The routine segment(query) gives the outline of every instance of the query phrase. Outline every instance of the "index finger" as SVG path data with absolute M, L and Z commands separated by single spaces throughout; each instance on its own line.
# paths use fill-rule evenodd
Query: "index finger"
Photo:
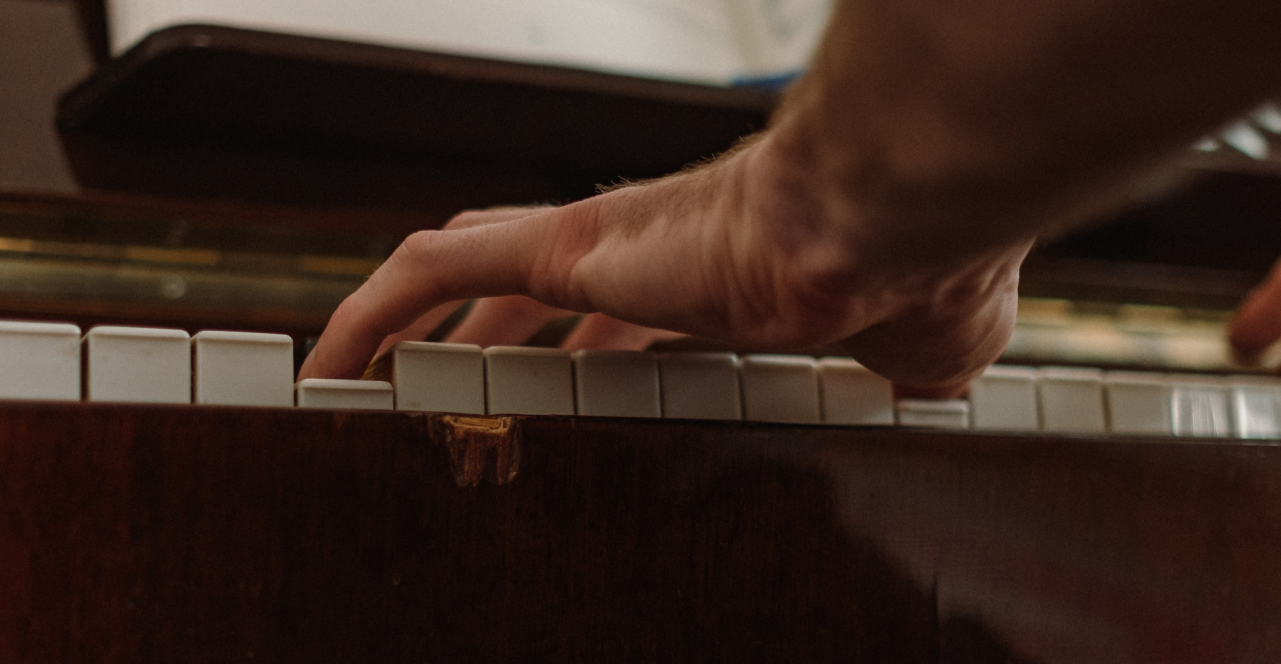
M 581 227 L 584 217 L 572 207 L 540 210 L 511 220 L 454 230 L 421 231 L 409 236 L 384 264 L 359 289 L 340 304 L 298 377 L 358 378 L 384 338 L 412 324 L 423 312 L 448 301 L 502 295 L 532 295 L 534 290 L 543 290 L 541 300 L 566 300 L 566 294 L 555 289 L 565 286 L 567 271 L 590 243 L 590 233 L 564 232 Z M 532 283 L 536 272 L 545 283 Z

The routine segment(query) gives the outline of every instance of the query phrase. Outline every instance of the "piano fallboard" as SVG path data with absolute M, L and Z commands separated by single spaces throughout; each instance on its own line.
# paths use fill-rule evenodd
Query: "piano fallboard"
M 1281 555 L 1281 446 L 1274 442 L 1082 437 L 562 417 L 491 417 L 249 408 L 0 402 L 0 641 L 0 661 L 636 661 L 701 662 L 1274 661 L 1281 650 Z

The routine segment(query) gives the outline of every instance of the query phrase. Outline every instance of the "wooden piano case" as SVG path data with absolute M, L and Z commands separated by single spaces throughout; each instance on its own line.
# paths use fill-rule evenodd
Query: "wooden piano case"
M 428 661 L 715 662 L 1272 662 L 1281 654 L 1281 447 L 1276 443 L 987 435 L 896 430 L 566 418 L 457 419 L 442 415 L 85 404 L 0 403 L 0 662 Z M 315 335 L 335 301 L 364 275 L 347 270 L 300 278 L 302 258 L 275 255 L 302 226 L 386 234 L 367 251 L 328 241 L 299 242 L 314 263 L 377 261 L 409 230 L 437 226 L 463 207 L 579 198 L 618 178 L 657 175 L 724 148 L 764 123 L 774 98 L 748 90 L 718 90 L 202 26 L 159 32 L 64 95 L 59 108 L 63 145 L 79 189 L 53 200 L 20 192 L 0 195 L 6 266 L 69 264 L 49 281 L 78 284 L 108 243 L 217 253 L 219 264 L 252 263 L 258 282 L 171 257 L 146 264 L 158 281 L 179 275 L 191 289 L 179 299 L 131 293 L 112 302 L 94 283 L 77 293 L 0 289 L 0 312 L 8 317 L 273 330 Z M 1278 253 L 1274 176 L 1219 174 L 1204 186 L 1121 229 L 1078 236 L 1076 252 L 1044 248 L 1025 273 L 1024 294 L 1089 300 L 1123 291 L 1127 302 L 1229 309 Z M 1099 270 L 1114 248 L 1161 267 L 1189 252 L 1199 268 L 1171 301 L 1167 271 Z M 105 55 L 100 2 L 83 0 L 92 43 Z M 292 280 L 313 299 L 286 292 L 264 303 L 260 285 Z M 272 237 L 205 241 L 237 223 Z M 1223 229 L 1244 228 L 1240 242 L 1221 242 Z M 97 274 L 125 273 L 105 258 Z M 108 216 L 143 220 L 107 227 Z
M 17 662 L 438 661 L 802 662 L 1273 661 L 1281 651 L 1281 447 L 1274 443 L 1008 436 L 899 430 L 550 417 L 485 418 L 424 414 L 7 402 L 0 411 L 0 660 Z

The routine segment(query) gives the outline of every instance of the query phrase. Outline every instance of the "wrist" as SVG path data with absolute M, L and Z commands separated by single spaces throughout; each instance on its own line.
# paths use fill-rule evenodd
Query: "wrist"
M 770 130 L 772 161 L 803 178 L 809 197 L 819 203 L 833 226 L 832 235 L 839 235 L 862 261 L 899 274 L 932 271 L 954 272 L 1003 256 L 1033 240 L 1038 229 L 1066 212 L 1049 188 L 1031 186 L 1028 172 L 1013 154 L 985 146 L 980 134 L 965 123 L 917 112 L 914 117 L 889 117 L 891 109 L 838 108 L 820 80 L 802 81 L 781 107 Z
M 840 170 L 833 168 L 839 160 L 824 158 L 833 148 L 814 142 L 804 142 L 778 124 L 754 144 L 743 165 L 746 197 L 753 218 L 770 220 L 777 243 L 789 250 L 793 286 L 820 299 L 856 295 L 865 301 L 872 318 L 941 298 L 963 301 L 994 283 L 1017 281 L 1018 268 L 1031 243 L 1031 238 L 1005 238 L 1000 242 L 966 244 L 948 236 L 965 232 L 964 219 L 942 216 L 922 218 L 912 206 L 893 204 L 893 197 L 882 193 L 894 186 L 882 176 L 869 176 L 870 185 L 845 185 L 850 170 L 859 168 L 850 158 Z M 941 220 L 945 225 L 928 226 L 927 222 Z

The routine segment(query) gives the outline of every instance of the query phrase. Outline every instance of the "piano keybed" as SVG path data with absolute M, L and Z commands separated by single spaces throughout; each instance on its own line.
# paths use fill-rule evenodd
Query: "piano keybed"
M 71 324 L 0 321 L 0 399 L 390 410 L 501 415 L 564 415 L 714 420 L 854 426 L 906 426 L 994 431 L 1257 439 L 1281 437 L 1281 379 L 1258 376 L 1219 376 L 1056 367 L 993 366 L 973 382 L 967 400 L 895 399 L 891 384 L 848 358 L 762 354 L 589 351 L 416 342 L 399 343 L 380 365 L 391 369 L 378 380 L 293 379 L 293 342 L 288 335 L 204 330 L 192 336 L 181 330 L 111 326 L 82 330 Z

